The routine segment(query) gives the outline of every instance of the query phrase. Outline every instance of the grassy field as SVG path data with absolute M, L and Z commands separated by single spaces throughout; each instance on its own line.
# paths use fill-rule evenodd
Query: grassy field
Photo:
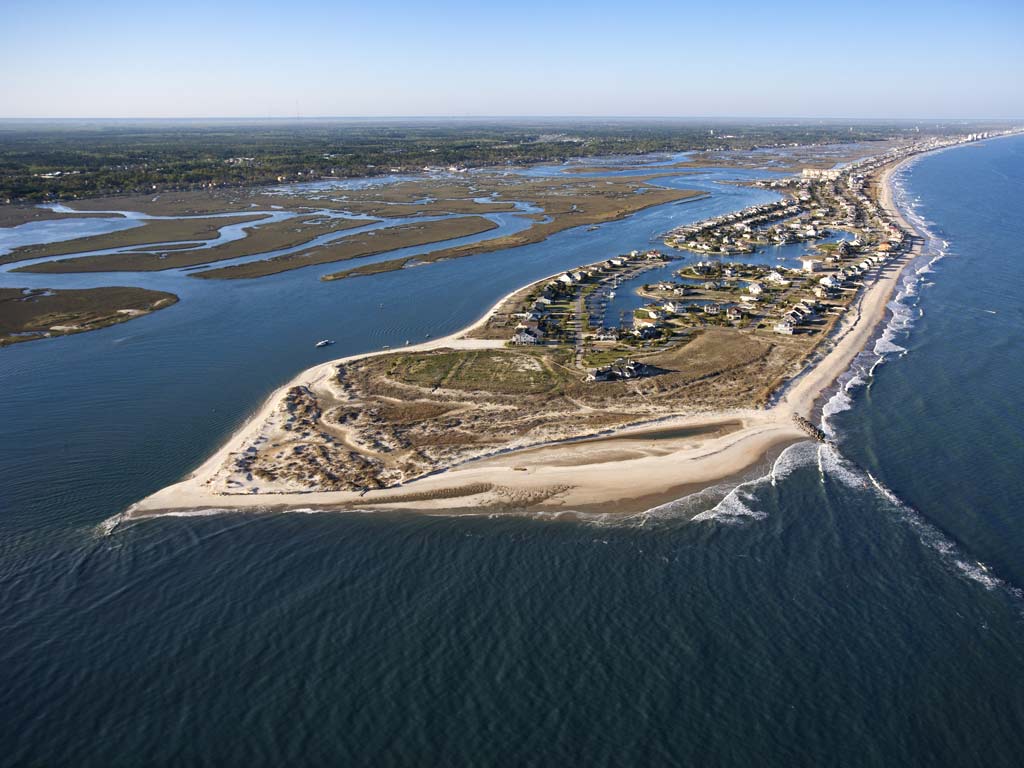
M 623 218 L 651 206 L 695 198 L 704 194 L 696 191 L 656 188 L 637 181 L 607 183 L 603 181 L 599 184 L 590 184 L 573 189 L 553 190 L 526 200 L 542 208 L 550 221 L 538 222 L 527 230 L 481 243 L 438 250 L 432 253 L 415 257 L 416 261 L 423 262 L 452 259 L 540 242 L 558 232 L 578 226 L 589 226 Z M 323 280 L 333 280 L 400 269 L 410 262 L 412 258 L 397 258 L 366 269 L 359 267 L 326 275 Z M 517 192 L 518 200 L 527 197 L 521 192 Z M 641 195 L 635 191 L 639 188 L 647 189 Z
M 765 400 L 767 385 L 793 373 L 810 348 L 806 338 L 774 339 L 771 335 L 709 328 L 662 350 L 634 355 L 654 368 L 650 375 L 629 380 L 587 381 L 586 370 L 575 367 L 573 346 L 514 347 L 391 353 L 353 360 L 338 366 L 332 386 L 319 393 L 320 409 L 307 437 L 290 434 L 256 454 L 252 471 L 259 476 L 284 479 L 353 490 L 386 487 L 502 450 L 590 436 L 615 427 L 643 424 L 671 416 L 754 406 Z M 334 455 L 329 476 L 323 473 L 323 459 Z M 600 353 L 614 359 L 622 350 Z
M 147 220 L 140 226 L 116 232 L 66 241 L 20 247 L 8 254 L 0 257 L 0 264 L 16 262 L 31 259 L 72 254 L 97 250 L 146 245 L 157 243 L 205 240 L 216 237 L 218 230 L 224 226 L 263 219 L 266 215 L 247 215 L 213 218 L 199 218 L 168 220 Z M 57 269 L 34 269 L 30 271 L 78 271 L 71 269 L 61 268 Z
M 153 251 L 139 249 L 130 253 L 108 254 L 45 262 L 21 268 L 15 271 L 47 273 L 134 271 L 154 271 L 192 266 L 263 253 L 301 245 L 323 235 L 365 225 L 368 221 L 339 218 L 326 218 L 321 215 L 309 215 L 266 224 L 256 224 L 246 228 L 247 237 L 210 248 L 190 251 L 178 251 L 173 245 Z M 214 221 L 225 222 L 229 219 L 218 219 Z
M 349 260 L 373 255 L 401 248 L 418 246 L 482 233 L 497 228 L 496 224 L 486 218 L 475 216 L 467 216 L 456 218 L 406 224 L 353 236 L 334 243 L 295 253 L 197 273 L 193 276 L 209 279 L 231 279 L 260 277 L 313 265 Z
M 133 287 L 102 287 L 89 289 L 55 290 L 0 288 L 0 346 L 52 336 L 83 332 L 122 322 L 174 304 L 179 298 L 174 294 Z
M 432 389 L 438 388 L 486 392 L 503 395 L 518 394 L 531 395 L 550 394 L 566 380 L 566 374 L 552 365 L 540 354 L 522 353 L 502 350 L 458 351 L 443 350 L 438 352 L 424 354 L 398 355 L 387 359 L 386 375 L 397 382 Z
M 384 218 L 450 213 L 476 214 L 514 210 L 515 206 L 509 200 L 480 203 L 474 199 L 489 197 L 498 183 L 483 189 L 468 181 L 453 183 L 442 179 L 424 178 L 392 185 L 372 186 L 358 190 L 335 189 L 304 192 L 300 190 L 286 194 L 262 188 L 170 192 L 157 195 L 138 195 L 76 200 L 70 203 L 81 216 L 100 216 L 96 211 L 119 210 L 135 211 L 157 216 L 195 216 L 214 213 L 241 212 L 255 208 L 264 210 L 274 206 L 298 212 L 310 212 L 321 209 L 344 211 Z M 13 226 L 24 221 L 62 218 L 68 215 L 28 206 L 0 206 L 0 226 Z
M 70 218 L 96 218 L 100 217 L 117 218 L 116 214 L 92 213 L 77 213 L 71 214 L 61 213 L 31 205 L 0 205 L 0 228 L 19 226 L 28 223 L 46 221 L 52 221 Z

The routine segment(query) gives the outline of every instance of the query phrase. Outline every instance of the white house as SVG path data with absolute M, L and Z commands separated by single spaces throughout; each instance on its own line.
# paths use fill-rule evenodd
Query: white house
M 526 329 L 518 329 L 513 335 L 510 342 L 515 345 L 533 345 L 539 343 L 539 340 Z

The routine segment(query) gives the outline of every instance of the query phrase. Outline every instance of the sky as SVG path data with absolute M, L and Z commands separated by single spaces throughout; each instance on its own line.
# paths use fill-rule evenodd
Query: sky
M 900 0 L 852 2 L 737 0 L 608 2 L 604 0 L 434 1 L 262 0 L 134 0 L 0 0 L 0 32 L 4 53 L 0 76 L 0 117 L 89 117 L 566 116 L 1024 118 L 1024 2 L 1020 0 Z

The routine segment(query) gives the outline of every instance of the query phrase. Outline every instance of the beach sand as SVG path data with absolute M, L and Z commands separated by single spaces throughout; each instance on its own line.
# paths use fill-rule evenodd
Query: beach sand
M 364 496 L 351 492 L 320 492 L 235 495 L 214 494 L 205 485 L 231 455 L 254 440 L 286 391 L 296 385 L 313 386 L 331 376 L 338 364 L 368 355 L 338 359 L 309 369 L 275 392 L 229 441 L 186 479 L 145 498 L 127 511 L 128 518 L 191 509 L 219 509 L 330 508 L 500 511 L 521 509 L 635 511 L 640 504 L 650 507 L 748 472 L 784 447 L 808 438 L 793 422 L 793 415 L 810 416 L 822 397 L 870 341 L 885 318 L 902 270 L 921 251 L 918 238 L 909 252 L 885 265 L 845 314 L 823 357 L 789 382 L 768 408 L 682 416 L 645 426 L 617 430 L 608 436 L 513 451 L 458 466 L 395 488 L 374 491 Z M 455 334 L 403 350 L 501 348 L 503 341 L 466 338 L 505 302 L 506 296 L 476 323 Z M 914 230 L 892 203 L 891 176 L 898 164 L 881 172 L 879 202 L 910 232 Z M 688 429 L 707 432 L 652 440 L 651 431 Z

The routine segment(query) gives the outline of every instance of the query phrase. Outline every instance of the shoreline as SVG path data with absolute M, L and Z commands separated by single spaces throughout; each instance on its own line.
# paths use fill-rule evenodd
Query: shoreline
M 533 509 L 551 513 L 580 511 L 612 506 L 621 513 L 634 512 L 639 501 L 649 508 L 749 472 L 769 455 L 808 438 L 793 422 L 793 415 L 808 416 L 874 336 L 889 313 L 888 305 L 905 267 L 921 254 L 922 238 L 894 203 L 892 188 L 892 174 L 922 154 L 911 155 L 881 170 L 877 176 L 878 202 L 912 237 L 912 247 L 897 260 L 879 267 L 871 285 L 866 286 L 829 341 L 828 351 L 786 383 L 768 408 L 701 413 L 663 419 L 656 425 L 632 425 L 597 436 L 513 449 L 422 477 L 402 486 L 374 491 L 369 498 L 345 491 L 313 491 L 293 493 L 216 494 L 203 487 L 232 454 L 255 438 L 290 387 L 317 385 L 344 362 L 403 351 L 414 352 L 440 348 L 465 349 L 503 348 L 505 341 L 464 338 L 483 325 L 510 298 L 527 287 L 522 285 L 504 296 L 475 322 L 452 334 L 420 344 L 347 356 L 313 366 L 275 390 L 231 437 L 186 478 L 137 502 L 117 518 L 136 519 L 187 510 L 219 510 L 313 508 L 333 509 L 446 511 L 475 510 L 479 513 Z M 609 443 L 659 430 L 710 429 L 727 423 L 737 423 L 739 428 L 704 439 L 635 440 L 628 451 L 609 452 Z

